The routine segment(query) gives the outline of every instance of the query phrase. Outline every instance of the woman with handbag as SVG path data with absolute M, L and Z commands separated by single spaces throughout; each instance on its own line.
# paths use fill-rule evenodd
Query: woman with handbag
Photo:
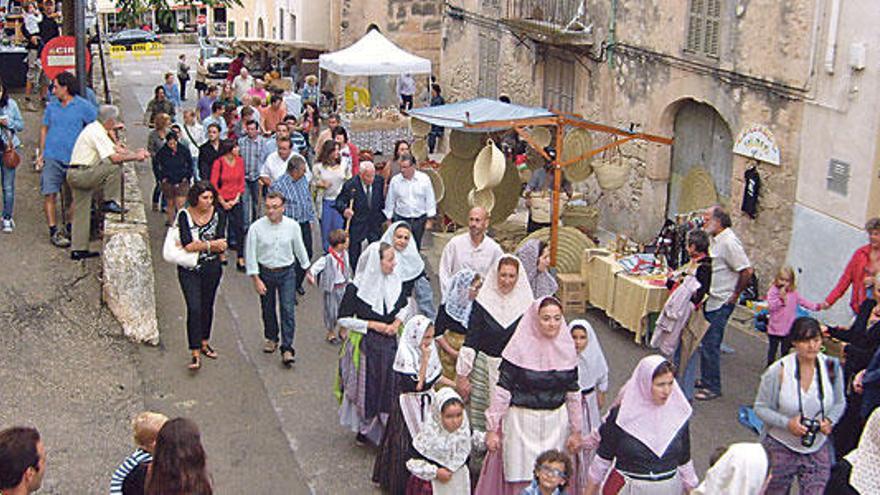
M 226 251 L 227 243 L 224 234 L 226 227 L 226 214 L 222 208 L 218 208 L 218 193 L 209 181 L 197 181 L 188 192 L 188 207 L 178 212 L 176 226 L 179 230 L 180 245 L 185 253 L 180 253 L 182 258 L 188 253 L 198 253 L 198 260 L 192 268 L 185 267 L 183 262 L 178 263 L 178 277 L 187 307 L 187 335 L 191 358 L 188 368 L 196 371 L 201 367 L 200 355 L 216 360 L 218 356 L 209 343 L 213 317 L 215 296 L 222 276 L 219 254 Z
M 0 79 L 0 139 L 2 139 L 3 149 L 2 165 L 0 169 L 2 176 L 3 205 L 2 212 L 2 232 L 7 233 L 12 233 L 15 225 L 13 219 L 15 179 L 15 171 L 20 162 L 20 157 L 16 149 L 22 145 L 16 134 L 24 130 L 24 123 L 16 101 L 9 96 L 5 83 Z

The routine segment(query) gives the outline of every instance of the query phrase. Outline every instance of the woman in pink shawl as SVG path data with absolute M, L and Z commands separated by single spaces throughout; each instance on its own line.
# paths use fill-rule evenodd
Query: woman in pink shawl
M 642 359 L 628 381 L 623 387 L 599 430 L 601 438 L 597 453 L 590 466 L 588 483 L 584 495 L 595 495 L 604 484 L 602 494 L 677 495 L 694 489 L 698 483 L 690 456 L 689 419 L 693 411 L 674 378 L 675 367 L 661 356 L 653 355 Z
M 563 317 L 561 303 L 553 297 L 545 297 L 532 303 L 524 315 L 511 339 L 503 351 L 497 386 L 491 400 L 491 405 L 486 414 L 487 428 L 486 442 L 489 453 L 484 463 L 476 493 L 489 495 L 518 494 L 529 485 L 534 476 L 535 459 L 544 451 L 566 449 L 575 455 L 580 447 L 582 422 L 577 355 L 574 344 Z

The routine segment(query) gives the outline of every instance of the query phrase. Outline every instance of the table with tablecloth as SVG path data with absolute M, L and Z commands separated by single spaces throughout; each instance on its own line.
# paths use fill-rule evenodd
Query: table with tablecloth
M 616 260 L 613 254 L 596 254 L 587 249 L 582 273 L 589 287 L 588 296 L 590 305 L 603 310 L 611 318 L 635 334 L 634 338 L 637 343 L 641 343 L 648 325 L 648 315 L 661 312 L 669 293 L 668 289 L 659 283 L 657 278 L 628 275 Z
M 370 150 L 374 153 L 380 152 L 385 156 L 393 156 L 394 144 L 400 140 L 412 141 L 412 134 L 409 123 L 409 118 L 402 117 L 398 120 L 362 120 L 362 119 L 347 121 L 343 118 L 343 125 L 347 130 L 350 141 L 362 150 Z

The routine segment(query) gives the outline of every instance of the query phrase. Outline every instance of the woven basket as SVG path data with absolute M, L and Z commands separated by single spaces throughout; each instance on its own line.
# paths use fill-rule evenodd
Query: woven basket
M 562 210 L 562 222 L 564 226 L 579 227 L 585 228 L 588 232 L 595 232 L 598 226 L 600 213 L 598 208 L 592 206 L 582 205 L 575 205 L 567 204 Z
M 591 136 L 587 130 L 579 128 L 574 128 L 565 135 L 563 141 L 563 150 L 561 158 L 562 163 L 576 158 L 592 150 L 593 148 Z M 567 179 L 572 182 L 581 182 L 587 179 L 593 173 L 593 169 L 591 165 L 592 157 L 588 157 L 580 160 L 570 165 L 563 167 L 563 171 Z
M 708 171 L 701 167 L 694 167 L 688 173 L 681 182 L 679 199 L 678 200 L 678 212 L 684 212 L 697 211 L 717 203 L 718 197 L 713 179 Z
M 497 147 L 491 139 L 488 139 L 486 144 L 478 154 L 474 163 L 473 178 L 475 186 L 479 190 L 484 190 L 493 188 L 500 184 L 503 178 L 505 171 L 505 157 L 501 150 Z
M 511 162 L 506 164 L 505 172 L 500 184 L 493 189 L 495 197 L 495 204 L 490 221 L 490 225 L 497 225 L 507 220 L 515 211 L 520 199 L 521 184 L 518 171 L 514 164 Z
M 435 196 L 435 200 L 438 204 L 442 201 L 445 194 L 445 185 L 443 180 L 439 172 L 432 168 L 425 168 L 420 170 L 428 175 L 431 180 L 432 187 Z
M 416 138 L 412 143 L 410 150 L 413 157 L 420 163 L 426 161 L 428 158 L 428 148 L 426 140 L 423 138 Z
M 545 158 L 539 153 L 529 146 L 526 151 L 526 163 L 529 169 L 533 171 L 542 168 L 546 162 Z
M 448 153 L 442 160 L 440 168 L 440 174 L 445 190 L 443 199 L 439 204 L 440 210 L 458 225 L 466 225 L 469 209 L 467 194 L 474 187 L 473 180 L 473 160 L 464 159 Z
M 551 144 L 553 137 L 553 133 L 546 127 L 533 127 L 527 131 L 530 135 L 530 139 L 536 144 L 538 144 L 541 148 L 545 148 Z
M 587 236 L 577 229 L 563 226 L 559 230 L 558 238 L 557 261 L 556 267 L 560 273 L 580 273 L 582 261 L 583 253 L 586 248 L 594 248 L 595 245 Z M 550 228 L 546 227 L 533 232 L 522 241 L 517 248 L 521 247 L 527 240 L 534 239 L 539 239 L 549 243 L 550 235 Z
M 485 189 L 481 190 L 475 189 L 471 189 L 468 194 L 468 204 L 472 207 L 481 207 L 491 214 L 495 204 L 495 195 L 491 189 Z
M 449 139 L 450 153 L 455 155 L 460 158 L 471 159 L 475 158 L 482 148 L 484 139 L 487 135 L 483 133 L 456 131 L 451 131 Z
M 597 160 L 593 162 L 592 167 L 596 175 L 599 186 L 604 190 L 616 190 L 623 186 L 627 181 L 629 177 L 630 165 L 619 156 Z
M 410 126 L 412 134 L 415 138 L 425 138 L 431 130 L 431 125 L 424 121 L 410 117 Z

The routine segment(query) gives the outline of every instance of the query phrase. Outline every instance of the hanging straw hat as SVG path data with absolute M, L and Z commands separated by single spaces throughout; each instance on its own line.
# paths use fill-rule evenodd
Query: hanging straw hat
M 474 165 L 474 183 L 477 190 L 484 190 L 493 188 L 500 184 L 503 178 L 505 171 L 505 157 L 503 153 L 494 143 L 492 139 L 488 139 L 486 144 L 477 156 Z
M 592 150 L 592 140 L 588 131 L 580 128 L 573 128 L 565 136 L 563 140 L 563 149 L 561 160 L 563 162 L 576 158 Z M 588 157 L 566 166 L 562 169 L 567 179 L 572 182 L 580 182 L 585 180 L 593 173 L 593 169 L 591 165 L 592 157 Z
M 439 173 L 444 185 L 444 195 L 439 204 L 441 211 L 451 218 L 453 222 L 459 225 L 466 225 L 468 220 L 469 205 L 467 199 L 468 191 L 474 187 L 473 180 L 473 160 L 464 159 L 448 153 L 442 160 Z
M 542 148 L 550 146 L 553 136 L 550 130 L 546 127 L 533 127 L 527 131 L 530 135 L 530 139 L 537 144 Z
M 558 236 L 557 255 L 557 262 L 556 267 L 560 273 L 580 273 L 581 269 L 582 259 L 585 248 L 595 248 L 595 243 L 584 234 L 576 228 L 563 226 L 559 228 Z M 550 240 L 550 227 L 545 227 L 534 232 L 521 241 L 517 248 L 518 249 L 527 241 L 533 239 L 541 239 L 549 244 Z
M 432 188 L 434 192 L 435 198 L 436 203 L 440 203 L 443 199 L 445 194 L 445 187 L 444 182 L 440 174 L 435 169 L 431 168 L 425 168 L 420 170 L 429 176 L 428 177 L 431 179 Z
M 410 116 L 409 122 L 412 133 L 415 138 L 425 138 L 429 133 L 431 129 L 431 125 L 424 121 Z
M 521 183 L 516 166 L 511 162 L 506 164 L 504 175 L 499 185 L 492 189 L 495 196 L 495 203 L 490 220 L 490 225 L 495 225 L 506 221 L 515 211 L 520 199 Z
M 412 143 L 410 147 L 410 151 L 414 158 L 419 162 L 423 162 L 427 160 L 428 156 L 428 149 L 427 142 L 422 138 L 416 138 Z
M 482 189 L 484 190 L 471 189 L 468 194 L 468 204 L 472 207 L 481 207 L 488 212 L 491 213 L 495 204 L 495 195 L 491 189 Z
M 618 189 L 626 183 L 629 177 L 630 167 L 629 163 L 622 158 L 618 153 L 616 156 L 594 161 L 592 167 L 596 175 L 599 186 L 604 190 L 613 190 Z
M 457 131 L 453 130 L 450 134 L 449 140 L 450 152 L 460 158 L 471 159 L 476 157 L 483 145 L 485 134 L 483 133 Z
M 688 212 L 700 210 L 718 202 L 718 197 L 713 179 L 708 171 L 704 167 L 694 166 L 687 174 L 681 182 L 677 211 L 682 212 Z

